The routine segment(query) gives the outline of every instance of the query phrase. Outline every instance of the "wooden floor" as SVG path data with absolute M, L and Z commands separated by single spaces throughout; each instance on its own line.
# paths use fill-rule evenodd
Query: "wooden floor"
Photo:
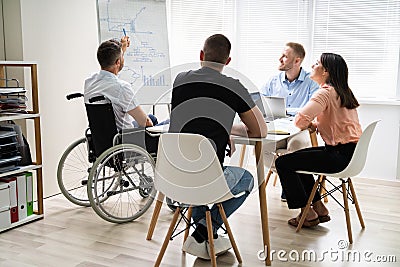
M 142 217 L 131 223 L 119 225 L 106 222 L 96 215 L 92 209 L 75 206 L 67 201 L 62 195 L 45 200 L 45 218 L 0 234 L 0 266 L 153 266 L 172 215 L 167 206 L 163 207 L 152 242 L 145 240 L 147 230 L 153 207 Z M 347 235 L 343 210 L 331 199 L 328 204 L 332 220 L 313 229 L 304 229 L 299 233 L 295 233 L 295 229 L 287 224 L 287 220 L 298 213 L 294 210 L 288 210 L 286 204 L 280 201 L 280 186 L 273 187 L 271 182 L 267 189 L 271 243 L 271 250 L 287 252 L 278 259 L 278 253 L 273 254 L 272 266 L 400 266 L 400 183 L 376 180 L 354 179 L 355 186 L 367 228 L 362 232 L 353 205 L 351 210 L 354 244 L 346 249 L 341 249 L 342 245 L 346 246 Z M 262 248 L 261 230 L 257 191 L 254 191 L 245 203 L 230 219 L 231 225 L 243 259 L 243 266 L 265 266 L 259 258 L 258 253 Z M 181 252 L 182 234 L 170 242 L 161 266 L 209 266 L 211 262 L 198 259 L 190 255 L 186 255 Z M 217 258 L 218 266 L 240 266 L 231 251 Z M 301 260 L 301 254 L 306 250 L 313 250 L 319 258 L 308 260 Z M 381 256 L 392 263 L 371 262 Z M 295 260 L 296 252 L 300 253 L 300 260 Z M 350 249 L 350 260 L 346 260 Z M 361 256 L 359 263 L 357 255 Z

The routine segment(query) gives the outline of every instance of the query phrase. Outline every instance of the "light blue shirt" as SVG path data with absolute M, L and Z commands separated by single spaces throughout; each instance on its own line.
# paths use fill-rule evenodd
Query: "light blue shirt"
M 319 87 L 317 83 L 310 79 L 310 73 L 301 68 L 300 73 L 298 78 L 291 82 L 288 81 L 285 77 L 285 72 L 283 71 L 276 75 L 272 76 L 266 84 L 262 87 L 260 91 L 262 95 L 280 97 L 286 98 L 286 108 L 300 108 L 304 106 L 309 100 L 313 94 Z

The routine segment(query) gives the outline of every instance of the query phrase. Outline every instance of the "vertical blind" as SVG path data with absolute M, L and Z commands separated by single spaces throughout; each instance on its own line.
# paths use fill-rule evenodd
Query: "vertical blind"
M 230 66 L 244 75 L 259 87 L 272 75 L 277 73 L 278 61 L 286 42 L 291 41 L 302 43 L 306 50 L 306 58 L 302 66 L 309 71 L 312 63 L 324 52 L 334 52 L 343 56 L 349 67 L 349 84 L 357 96 L 372 96 L 395 97 L 399 73 L 400 35 L 400 0 L 369 1 L 365 0 L 213 0 L 204 1 L 188 0 L 167 0 L 167 9 L 169 21 L 169 34 L 171 66 L 199 61 L 199 52 L 206 38 L 213 33 L 224 33 L 232 41 L 232 61 Z
M 309 33 L 308 29 L 311 24 L 309 15 L 310 5 L 310 1 L 306 0 L 285 0 L 243 1 L 237 1 L 237 27 L 236 36 L 237 42 L 232 45 L 238 47 L 239 52 L 236 56 L 238 63 L 235 67 L 252 80 L 259 87 L 265 83 L 271 75 L 278 72 L 279 59 L 283 51 L 285 44 L 290 41 L 302 43 L 306 48 L 309 44 Z M 306 69 L 311 69 L 307 62 L 303 62 Z
M 400 0 L 373 1 L 361 0 L 315 0 L 315 7 L 314 30 L 312 34 L 312 54 L 317 60 L 322 52 L 334 52 L 343 56 L 349 66 L 349 84 L 357 96 L 375 96 L 394 97 L 396 93 L 397 79 L 399 64 L 400 24 Z
M 205 40 L 209 36 L 216 33 L 222 33 L 230 39 L 234 39 L 233 32 L 233 19 L 235 14 L 234 9 L 234 0 L 209 0 L 205 1 L 191 0 L 170 0 L 168 5 L 167 15 L 169 15 L 169 33 L 171 66 L 173 67 L 177 65 L 196 62 L 199 62 L 199 56 Z

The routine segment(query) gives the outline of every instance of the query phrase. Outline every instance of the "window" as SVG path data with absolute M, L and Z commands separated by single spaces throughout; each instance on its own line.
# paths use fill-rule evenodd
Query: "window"
M 167 14 L 169 18 L 169 30 L 170 56 L 171 66 L 173 67 L 181 64 L 199 62 L 199 55 L 205 40 L 209 36 L 216 33 L 222 33 L 227 36 L 230 40 L 234 39 L 233 32 L 233 18 L 235 14 L 234 9 L 234 0 L 210 0 L 206 1 L 190 0 L 170 0 L 167 4 Z
M 315 4 L 314 28 L 312 34 L 312 54 L 317 60 L 322 52 L 334 52 L 343 56 L 349 66 L 349 85 L 357 96 L 373 96 L 394 97 L 396 93 L 399 63 L 400 33 L 400 1 L 396 0 L 377 1 L 355 0 L 344 0 L 340 1 L 326 0 L 317 0 Z
M 279 59 L 284 48 L 285 43 L 292 41 L 302 43 L 305 47 L 306 51 L 310 51 L 310 40 L 308 28 L 312 27 L 309 14 L 312 9 L 308 0 L 285 0 L 243 1 L 237 1 L 237 12 L 236 16 L 237 22 L 236 39 L 237 53 L 233 59 L 238 61 L 235 67 L 254 82 L 259 88 L 268 80 L 271 75 L 278 73 Z M 303 65 L 306 69 L 310 70 L 310 64 L 308 60 L 304 60 Z
M 231 67 L 245 75 L 259 88 L 272 75 L 277 73 L 278 59 L 286 42 L 291 41 L 302 43 L 307 51 L 303 67 L 309 71 L 312 63 L 324 52 L 333 52 L 344 56 L 349 68 L 349 83 L 356 96 L 370 96 L 395 97 L 400 72 L 400 0 L 375 1 L 371 0 L 262 0 L 212 0 L 208 1 L 184 0 L 167 0 L 169 20 L 169 33 L 171 66 L 199 61 L 199 52 L 206 37 L 215 33 L 224 33 L 233 43 Z

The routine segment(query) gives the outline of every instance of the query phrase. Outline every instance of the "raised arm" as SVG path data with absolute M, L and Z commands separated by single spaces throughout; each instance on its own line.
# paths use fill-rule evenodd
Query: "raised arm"
M 121 38 L 121 42 L 122 46 L 121 48 L 124 54 L 126 50 L 130 45 L 130 41 L 128 36 L 125 36 Z

